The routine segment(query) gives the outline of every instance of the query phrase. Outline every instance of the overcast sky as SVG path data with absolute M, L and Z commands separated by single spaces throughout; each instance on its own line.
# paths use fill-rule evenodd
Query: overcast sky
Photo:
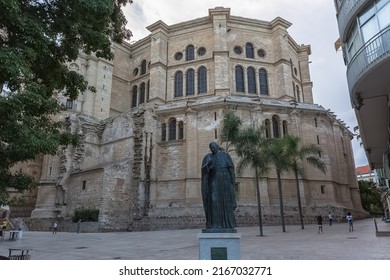
M 132 41 L 138 40 L 148 35 L 147 26 L 159 20 L 169 25 L 201 17 L 208 16 L 208 9 L 220 6 L 231 9 L 231 15 L 270 21 L 279 15 L 293 24 L 287 31 L 298 44 L 311 45 L 312 54 L 309 58 L 311 62 L 310 67 L 311 79 L 313 83 L 314 102 L 334 112 L 338 118 L 344 121 L 352 132 L 357 123 L 354 112 L 350 103 L 346 75 L 346 66 L 344 65 L 341 52 L 335 52 L 334 43 L 339 35 L 334 4 L 334 0 L 208 0 L 134 0 L 134 4 L 126 6 L 125 11 L 128 22 L 128 27 L 133 33 Z M 366 165 L 367 161 L 363 148 L 357 143 L 356 138 L 352 142 L 356 166 Z

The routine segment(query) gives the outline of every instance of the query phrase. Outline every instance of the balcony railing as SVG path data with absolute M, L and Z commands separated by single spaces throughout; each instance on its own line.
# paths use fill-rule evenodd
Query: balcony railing
M 353 87 L 360 78 L 370 69 L 386 58 L 390 57 L 390 26 L 383 30 L 362 46 L 352 59 L 348 65 L 347 72 L 348 85 L 351 92 Z
M 340 35 L 343 41 L 344 36 L 343 35 L 346 30 L 345 31 L 346 26 L 351 19 L 351 17 L 355 16 L 356 12 L 367 2 L 369 2 L 369 0 L 346 0 L 342 1 L 338 8 L 337 14 L 338 24 Z

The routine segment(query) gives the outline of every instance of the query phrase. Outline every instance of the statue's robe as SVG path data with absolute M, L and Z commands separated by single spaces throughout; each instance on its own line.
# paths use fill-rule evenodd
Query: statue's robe
M 229 154 L 219 150 L 216 154 L 210 153 L 203 158 L 202 165 L 202 180 L 201 187 L 203 203 L 206 219 L 206 229 L 233 229 L 236 225 L 234 211 L 236 207 L 235 190 L 235 183 L 234 164 Z

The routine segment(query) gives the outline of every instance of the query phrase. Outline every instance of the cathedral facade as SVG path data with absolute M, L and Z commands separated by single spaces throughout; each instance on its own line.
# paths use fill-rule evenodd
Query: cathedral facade
M 353 135 L 341 120 L 318 104 L 314 104 L 309 69 L 310 46 L 296 43 L 287 31 L 292 24 L 279 17 L 269 22 L 230 15 L 229 8 L 215 7 L 204 17 L 172 25 L 159 21 L 147 27 L 151 34 L 135 43 L 113 44 L 114 59 L 109 61 L 80 53 L 79 59 L 69 64 L 69 68 L 84 75 L 87 81 L 96 88 L 96 92 L 86 92 L 74 100 L 68 100 L 60 92 L 57 97 L 69 109 L 58 117 L 68 122 L 68 129 L 82 138 L 81 146 L 61 148 L 56 156 L 44 156 L 40 163 L 40 180 L 35 207 L 31 215 L 31 229 L 46 229 L 54 219 L 69 224 L 76 210 L 99 209 L 99 217 L 95 230 L 149 230 L 203 227 L 205 222 L 201 196 L 201 162 L 204 155 L 209 152 L 209 143 L 213 141 L 220 143 L 220 131 L 224 114 L 231 110 L 240 118 L 244 126 L 266 127 L 266 137 L 280 138 L 287 134 L 299 136 L 302 144 L 316 144 L 323 150 L 319 156 L 326 164 L 328 170 L 325 174 L 305 163 L 305 177 L 300 180 L 300 192 L 305 222 L 312 223 L 317 214 L 327 215 L 330 210 L 340 217 L 350 210 L 357 217 L 365 215 L 360 202 L 351 143 Z M 257 225 L 256 184 L 254 170 L 249 169 L 237 176 L 237 200 L 236 219 L 239 226 Z M 273 169 L 268 175 L 259 179 L 263 219 L 266 224 L 280 224 L 280 215 L 276 173 Z M 296 188 L 293 173 L 282 173 L 284 205 L 287 223 L 299 223 Z M 232 152 L 232 159 L 237 163 L 239 158 Z

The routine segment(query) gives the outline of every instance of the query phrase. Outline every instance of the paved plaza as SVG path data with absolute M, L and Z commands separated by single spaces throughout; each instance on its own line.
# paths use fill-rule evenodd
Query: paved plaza
M 8 233 L 4 241 L 0 241 L 0 255 L 7 256 L 9 248 L 17 248 L 30 249 L 31 259 L 36 260 L 182 260 L 199 260 L 198 243 L 198 235 L 202 229 L 187 229 L 185 230 L 174 230 L 142 232 L 79 233 L 59 231 L 56 235 L 49 232 L 39 232 L 29 231 L 23 232 L 22 240 L 8 241 Z M 236 229 L 241 235 L 241 259 L 252 260 L 385 260 L 390 259 L 390 236 L 376 237 L 374 219 L 366 219 L 354 222 L 354 232 L 349 232 L 347 223 L 336 223 L 331 227 L 324 223 L 323 233 L 319 234 L 317 224 L 305 225 L 305 229 L 301 229 L 300 225 L 286 225 L 286 232 L 282 232 L 282 226 L 263 226 L 263 236 L 259 236 L 259 227 L 240 227 Z M 390 231 L 390 224 L 377 219 L 378 227 L 380 231 Z

